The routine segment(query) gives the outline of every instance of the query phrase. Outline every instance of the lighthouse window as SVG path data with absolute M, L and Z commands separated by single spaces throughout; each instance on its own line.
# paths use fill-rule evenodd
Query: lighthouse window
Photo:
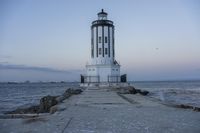
M 105 53 L 107 56 L 108 49 L 109 48 L 105 48 Z
M 99 43 L 101 43 L 101 37 L 99 37 Z
M 101 48 L 99 48 L 99 55 L 101 55 Z
M 107 43 L 107 37 L 105 37 L 105 43 Z
M 94 50 L 92 46 L 91 53 L 92 59 L 94 56 Z

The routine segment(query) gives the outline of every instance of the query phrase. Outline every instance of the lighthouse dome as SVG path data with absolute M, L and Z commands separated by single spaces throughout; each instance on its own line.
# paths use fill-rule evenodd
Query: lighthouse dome
M 101 12 L 100 12 L 96 15 L 98 15 L 98 20 L 107 20 L 107 13 L 105 12 L 104 11 L 102 8 Z

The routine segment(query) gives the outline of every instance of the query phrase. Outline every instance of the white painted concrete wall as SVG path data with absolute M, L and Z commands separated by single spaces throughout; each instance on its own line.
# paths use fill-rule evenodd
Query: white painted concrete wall
M 111 64 L 113 63 L 115 58 L 113 56 L 113 42 L 114 44 L 112 37 L 113 39 L 113 35 L 112 31 L 114 27 L 109 27 L 109 34 L 108 31 L 108 26 L 104 26 L 104 52 L 105 54 L 105 48 L 107 48 L 109 50 L 108 48 L 108 42 L 110 42 L 110 58 L 109 56 L 104 54 L 104 56 L 103 58 L 102 40 L 103 42 L 102 35 L 102 26 L 98 26 L 98 38 L 101 37 L 101 43 L 98 42 L 100 41 L 97 42 L 96 30 L 96 27 L 95 27 L 91 30 L 93 30 L 92 34 L 93 33 L 94 52 L 94 56 L 95 57 L 91 58 L 91 63 L 92 65 L 97 64 Z M 108 39 L 107 43 L 105 43 L 105 37 L 107 37 Z M 101 54 L 99 54 L 99 48 L 101 48 Z M 97 50 L 98 52 L 98 57 L 96 56 L 97 54 Z M 98 43 L 98 50 L 97 48 L 97 44 Z M 108 38 L 109 36 L 110 38 Z M 108 50 L 108 54 L 109 52 Z
M 99 81 L 100 79 L 100 82 L 108 82 L 108 78 L 109 77 L 113 77 L 109 79 L 109 81 L 116 82 L 114 81 L 118 81 L 119 83 L 120 79 L 120 66 L 118 65 L 87 65 L 86 67 L 87 71 L 87 75 L 85 76 L 91 76 L 91 77 L 95 76 L 99 76 L 100 77 Z M 96 77 L 95 79 L 94 77 L 94 80 L 89 80 L 92 82 L 98 82 Z M 116 76 L 119 76 L 115 78 L 119 78 L 117 79 L 112 79 Z M 111 79 L 113 80 L 110 80 Z

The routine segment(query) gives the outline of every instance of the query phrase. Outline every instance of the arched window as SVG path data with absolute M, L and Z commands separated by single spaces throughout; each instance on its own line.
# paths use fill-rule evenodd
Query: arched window
M 101 43 L 101 38 L 100 35 L 98 41 L 99 39 L 99 43 Z
M 100 47 L 99 49 L 99 55 L 101 55 L 101 51 L 102 51 Z
M 108 52 L 108 48 L 105 48 L 105 54 L 106 56 Z
M 105 37 L 105 43 L 107 43 L 108 39 L 109 38 Z

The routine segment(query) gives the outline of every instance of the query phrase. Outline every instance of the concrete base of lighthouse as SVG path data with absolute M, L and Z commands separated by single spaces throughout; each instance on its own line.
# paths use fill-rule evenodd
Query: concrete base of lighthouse
M 125 87 L 130 86 L 130 83 L 126 83 L 128 82 L 124 83 L 120 82 L 116 83 L 111 83 L 106 82 L 102 83 L 80 83 L 80 87 Z
M 120 66 L 117 62 L 116 64 L 106 64 L 86 65 L 86 75 L 81 75 L 82 80 L 81 78 L 82 83 L 79 85 L 82 87 L 87 87 L 91 86 L 91 87 L 95 86 L 102 87 L 122 87 L 129 86 L 129 83 L 127 83 L 126 78 L 126 74 L 125 74 L 121 76 L 120 73 Z M 125 77 L 125 81 L 124 79 Z
M 86 65 L 86 70 L 87 74 L 85 76 L 85 82 L 90 83 L 97 83 L 102 82 L 100 83 L 112 82 L 110 83 L 114 82 L 116 83 L 120 82 L 120 65 L 118 64 L 99 64 L 97 65 Z

